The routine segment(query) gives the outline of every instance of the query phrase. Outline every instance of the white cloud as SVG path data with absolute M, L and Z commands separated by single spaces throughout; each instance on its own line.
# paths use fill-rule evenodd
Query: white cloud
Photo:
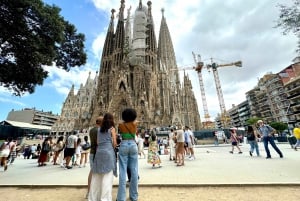
M 98 35 L 95 39 L 92 44 L 92 47 L 93 53 L 95 57 L 99 62 L 100 64 L 100 58 L 101 60 L 103 46 L 105 41 L 106 33 L 104 30 L 103 32 Z
M 96 72 L 92 67 L 87 64 L 86 66 L 78 68 L 73 68 L 68 72 L 64 70 L 57 68 L 54 66 L 44 66 L 44 67 L 49 73 L 49 77 L 46 79 L 50 80 L 44 85 L 49 86 L 55 88 L 57 92 L 61 94 L 66 95 L 68 94 L 73 83 L 75 87 L 75 94 L 78 89 L 79 89 L 80 85 L 81 84 L 85 84 L 88 77 L 89 73 L 91 73 L 91 78 L 94 78 Z
M 26 105 L 22 102 L 13 100 L 9 97 L 0 97 L 0 102 L 4 103 L 8 103 L 13 104 L 24 107 Z

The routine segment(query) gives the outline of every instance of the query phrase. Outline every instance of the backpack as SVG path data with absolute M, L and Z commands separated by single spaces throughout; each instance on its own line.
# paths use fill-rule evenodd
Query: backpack
M 256 139 L 255 138 L 254 133 L 247 133 L 247 139 L 248 141 L 252 141 Z
M 89 142 L 86 142 L 86 143 L 82 145 L 82 149 L 85 151 L 91 148 L 91 146 Z
M 50 144 L 46 143 L 45 143 L 42 148 L 42 151 L 47 153 L 51 151 L 51 148 Z

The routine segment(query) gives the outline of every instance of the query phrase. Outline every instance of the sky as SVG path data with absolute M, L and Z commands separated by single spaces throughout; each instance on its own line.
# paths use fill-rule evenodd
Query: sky
M 296 50 L 298 38 L 292 34 L 282 35 L 282 29 L 275 27 L 279 14 L 278 4 L 290 5 L 293 0 L 190 0 L 186 1 L 178 0 L 152 0 L 152 14 L 154 19 L 157 41 L 161 18 L 161 9 L 164 8 L 164 12 L 173 43 L 178 68 L 187 68 L 195 66 L 194 59 L 192 53 L 200 54 L 205 66 L 211 64 L 212 61 L 219 65 L 231 63 L 240 60 L 244 64 L 241 68 L 233 66 L 219 67 L 218 71 L 225 104 L 227 110 L 240 103 L 246 100 L 245 93 L 256 86 L 259 78 L 268 73 L 276 73 L 289 66 L 297 55 Z M 79 89 L 80 83 L 84 84 L 90 72 L 93 79 L 97 70 L 98 72 L 104 42 L 110 18 L 110 12 L 113 7 L 118 12 L 120 5 L 120 0 L 44 0 L 45 4 L 55 5 L 61 8 L 61 15 L 68 21 L 76 26 L 78 32 L 85 34 L 85 50 L 88 56 L 87 63 L 83 66 L 73 68 L 69 73 L 51 66 L 46 66 L 45 68 L 50 74 L 42 86 L 38 86 L 33 94 L 26 94 L 21 97 L 16 97 L 4 88 L 0 88 L 0 121 L 5 120 L 10 110 L 21 110 L 25 108 L 32 108 L 60 115 L 63 104 L 72 85 L 75 84 L 75 90 Z M 212 121 L 220 111 L 220 109 L 213 74 L 204 68 L 202 72 L 208 109 Z M 186 70 L 185 73 L 189 75 L 198 104 L 201 119 L 204 120 L 204 115 L 198 78 L 196 71 Z M 133 14 L 140 0 L 125 0 L 126 10 L 132 5 L 131 13 Z M 147 1 L 141 0 L 145 6 Z M 180 71 L 181 79 L 184 71 Z

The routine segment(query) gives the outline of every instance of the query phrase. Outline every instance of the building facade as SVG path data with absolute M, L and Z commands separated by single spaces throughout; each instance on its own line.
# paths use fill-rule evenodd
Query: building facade
M 51 112 L 46 112 L 38 110 L 37 110 L 34 108 L 24 108 L 26 109 L 18 110 L 11 110 L 8 115 L 6 119 L 6 120 L 33 124 L 35 125 L 48 126 L 52 127 L 59 118 L 59 115 L 56 115 Z
M 230 117 L 230 127 L 235 127 L 240 128 L 238 127 L 243 127 L 248 124 L 247 123 L 246 121 L 250 118 L 250 107 L 248 102 L 247 100 L 237 105 L 233 105 L 232 108 L 228 110 L 228 113 Z
M 296 122 L 300 122 L 300 119 L 298 114 L 299 108 L 300 96 L 297 95 L 299 91 L 300 64 L 299 60 L 295 59 L 293 64 L 285 68 L 279 72 L 275 74 L 269 73 L 263 76 L 259 81 L 257 86 L 251 90 L 246 93 L 246 98 L 248 102 L 250 109 L 250 115 L 253 119 L 255 117 L 264 119 L 267 122 L 281 122 L 286 123 L 293 126 Z
M 79 102 L 77 95 L 72 95 L 72 89 L 64 104 L 60 121 L 57 122 L 57 132 L 68 132 L 74 129 L 86 129 L 94 125 L 97 117 L 109 112 L 113 114 L 116 122 L 121 121 L 121 112 L 128 107 L 136 109 L 138 115 L 137 119 L 140 127 L 149 128 L 172 125 L 177 126 L 189 125 L 195 130 L 201 129 L 201 122 L 196 99 L 192 89 L 191 81 L 187 75 L 184 75 L 182 82 L 180 81 L 175 54 L 170 34 L 163 9 L 158 40 L 157 44 L 153 20 L 151 2 L 148 1 L 147 6 L 143 5 L 141 0 L 132 17 L 131 13 L 131 9 L 127 9 L 127 16 L 125 16 L 125 1 L 121 1 L 118 14 L 118 18 L 115 31 L 115 9 L 111 10 L 111 18 L 104 44 L 101 60 L 99 74 L 94 82 L 96 87 L 93 96 L 88 102 L 89 106 L 84 109 L 76 104 L 76 98 Z M 65 130 L 61 130 L 64 126 Z
M 90 72 L 85 84 L 81 84 L 76 94 L 73 84 L 68 95 L 65 100 L 62 107 L 61 114 L 59 118 L 52 127 L 51 131 L 54 134 L 62 135 L 70 132 L 74 130 L 77 130 L 81 132 L 86 132 L 89 127 L 91 117 L 92 113 L 92 102 L 94 97 L 96 93 L 98 76 L 96 74 L 95 78 L 91 78 L 91 74 Z
M 295 124 L 300 122 L 300 60 L 296 60 L 294 61 L 299 61 L 288 67 L 290 69 L 294 72 L 294 76 L 287 80 L 284 85 L 284 88 L 286 92 L 287 96 L 288 107 L 286 112 L 288 117 L 288 124 L 294 126 Z

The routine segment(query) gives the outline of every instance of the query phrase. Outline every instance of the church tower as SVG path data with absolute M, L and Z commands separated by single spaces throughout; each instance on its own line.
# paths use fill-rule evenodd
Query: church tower
M 125 1 L 121 0 L 116 28 L 114 32 L 115 10 L 111 10 L 111 17 L 103 49 L 96 93 L 91 106 L 92 115 L 90 121 L 90 126 L 94 125 L 95 121 L 98 116 L 108 112 L 113 114 L 116 122 L 121 121 L 121 113 L 125 108 L 129 107 L 137 109 L 139 125 L 146 128 L 171 125 L 189 125 L 196 129 L 200 129 L 201 122 L 196 100 L 187 77 L 183 85 L 181 85 L 178 73 L 175 55 L 171 37 L 164 14 L 164 10 L 162 10 L 162 18 L 160 28 L 158 45 L 156 41 L 152 11 L 152 5 L 151 1 L 147 1 L 147 6 L 143 5 L 141 0 L 140 0 L 132 18 L 131 15 L 131 7 L 127 10 L 127 14 L 125 19 Z

